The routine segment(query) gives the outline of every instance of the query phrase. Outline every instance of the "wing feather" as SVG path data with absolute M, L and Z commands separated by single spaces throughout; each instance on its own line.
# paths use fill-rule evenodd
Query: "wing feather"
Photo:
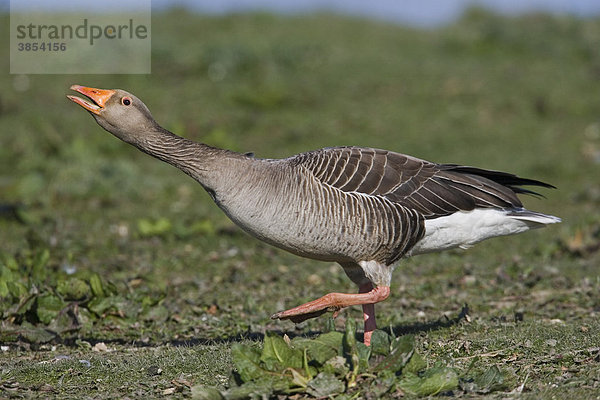
M 516 195 L 523 193 L 536 193 L 519 186 L 530 185 L 545 187 L 554 187 L 536 180 L 522 178 L 508 173 L 452 164 L 437 164 L 406 155 L 380 149 L 353 147 L 336 147 L 300 154 L 289 161 L 303 166 L 324 183 L 346 192 L 356 192 L 367 195 L 383 197 L 388 200 L 419 212 L 426 218 L 434 218 L 451 214 L 458 211 L 468 211 L 478 208 L 521 208 L 522 204 Z

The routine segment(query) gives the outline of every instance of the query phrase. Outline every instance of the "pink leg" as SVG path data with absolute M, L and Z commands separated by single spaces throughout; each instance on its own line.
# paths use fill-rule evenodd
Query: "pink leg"
M 375 310 L 375 306 L 374 302 L 369 304 L 362 304 L 363 311 L 364 325 L 364 344 L 370 347 L 371 338 L 373 331 L 377 328 L 376 323 Z M 373 286 L 370 282 L 359 287 L 359 293 L 367 293 L 373 290 Z
M 318 299 L 285 311 L 279 312 L 271 316 L 272 319 L 289 319 L 293 322 L 298 323 L 311 318 L 316 317 L 328 311 L 336 311 L 344 307 L 355 305 L 363 305 L 363 310 L 365 322 L 365 344 L 370 344 L 371 335 L 376 326 L 375 319 L 374 304 L 384 300 L 390 295 L 390 288 L 387 286 L 374 287 L 370 284 L 360 286 L 358 294 L 330 293 Z

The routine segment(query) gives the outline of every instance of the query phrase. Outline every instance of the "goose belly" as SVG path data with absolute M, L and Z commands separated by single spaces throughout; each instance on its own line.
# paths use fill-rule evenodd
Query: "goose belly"
M 221 207 L 231 220 L 251 235 L 270 244 L 301 256 L 327 261 L 354 261 L 357 254 L 361 252 L 356 245 L 359 237 L 364 235 L 351 220 L 350 216 L 330 217 L 320 218 L 310 212 L 316 207 L 302 207 L 298 204 L 290 204 L 286 207 L 252 207 L 251 203 L 244 207 Z M 362 249 L 363 252 L 374 252 L 374 249 Z
M 386 208 L 374 203 L 367 196 L 351 195 L 334 188 L 318 185 L 313 185 L 309 183 L 285 186 L 267 190 L 251 189 L 216 201 L 226 214 L 239 226 L 252 235 L 275 246 L 305 257 L 327 261 L 348 262 L 356 262 L 364 260 L 388 260 L 406 240 L 403 235 L 408 229 L 402 215 L 389 204 Z

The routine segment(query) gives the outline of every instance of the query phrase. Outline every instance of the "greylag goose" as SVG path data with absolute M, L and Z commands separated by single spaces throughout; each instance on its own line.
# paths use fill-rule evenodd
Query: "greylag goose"
M 256 238 L 303 257 L 339 263 L 347 275 L 359 288 L 358 294 L 330 293 L 316 300 L 273 315 L 272 319 L 288 319 L 296 323 L 353 305 L 362 305 L 364 318 L 364 343 L 369 345 L 376 325 L 374 304 L 389 297 L 392 272 L 400 259 L 409 256 L 459 247 L 466 248 L 488 238 L 519 233 L 559 222 L 560 218 L 525 209 L 516 195 L 524 193 L 537 194 L 521 186 L 527 185 L 554 188 L 549 184 L 503 172 L 453 164 L 438 164 L 390 151 L 371 148 L 351 147 L 324 148 L 283 159 L 261 159 L 185 139 L 166 130 L 155 121 L 146 105 L 135 96 L 121 89 L 105 90 L 74 85 L 70 88 L 87 97 L 66 96 L 87 110 L 101 127 L 144 152 L 178 168 L 200 183 L 232 221 Z

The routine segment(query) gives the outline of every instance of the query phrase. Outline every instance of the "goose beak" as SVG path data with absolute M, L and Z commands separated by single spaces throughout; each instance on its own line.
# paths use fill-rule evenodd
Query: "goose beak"
M 79 85 L 73 85 L 69 88 L 84 95 L 92 101 L 92 102 L 77 96 L 67 95 L 69 99 L 78 104 L 87 110 L 95 114 L 99 115 L 100 111 L 104 108 L 106 103 L 116 91 L 112 90 L 108 90 L 86 87 Z

